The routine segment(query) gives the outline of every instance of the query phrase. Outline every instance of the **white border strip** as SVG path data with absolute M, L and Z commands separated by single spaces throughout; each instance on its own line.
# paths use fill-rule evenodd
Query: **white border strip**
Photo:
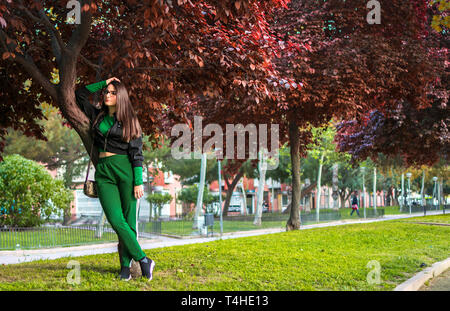
M 420 272 L 413 277 L 401 284 L 396 287 L 393 291 L 417 291 L 423 286 L 425 282 L 437 276 L 445 271 L 450 268 L 450 257 L 443 261 L 434 263 L 432 266 Z

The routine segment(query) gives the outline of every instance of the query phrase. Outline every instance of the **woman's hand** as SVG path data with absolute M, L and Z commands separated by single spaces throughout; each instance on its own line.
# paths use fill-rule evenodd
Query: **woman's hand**
M 134 186 L 134 194 L 136 199 L 140 199 L 144 194 L 144 186 L 142 185 L 137 185 L 139 186 Z
M 114 77 L 113 77 L 111 78 L 110 78 L 106 80 L 106 84 L 109 84 L 110 82 L 115 80 L 116 81 L 121 82 L 118 78 Z

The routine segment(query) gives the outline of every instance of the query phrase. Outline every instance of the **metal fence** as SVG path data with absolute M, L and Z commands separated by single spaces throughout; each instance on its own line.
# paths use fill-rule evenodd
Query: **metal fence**
M 220 233 L 220 225 L 219 218 L 216 217 L 212 225 L 205 229 L 204 220 L 202 220 L 198 223 L 191 219 L 161 219 L 150 222 L 143 222 L 139 224 L 139 235 L 152 234 L 184 237 L 189 236 L 206 235 L 212 232 Z M 255 215 L 223 216 L 222 228 L 224 233 L 261 229 L 276 228 L 285 228 L 287 222 L 290 216 L 289 214 L 277 213 L 263 213 L 261 216 L 261 225 L 254 225 Z M 356 213 L 350 215 L 351 209 L 338 210 L 324 209 L 319 212 L 319 222 L 327 222 L 336 221 L 344 219 L 356 219 L 365 217 L 361 209 L 359 217 Z M 300 215 L 301 225 L 317 223 L 317 215 L 314 210 L 308 212 L 302 211 Z M 366 209 L 366 218 L 375 218 L 385 216 L 385 211 L 382 207 L 375 210 L 371 209 Z M 196 227 L 200 224 L 200 228 Z
M 48 226 L 28 228 L 0 228 L 0 250 L 29 249 L 42 248 L 61 247 L 100 243 L 112 242 L 117 241 L 117 236 L 110 226 L 106 224 L 103 228 L 95 225 L 71 226 Z
M 425 216 L 427 212 L 428 211 L 442 211 L 444 215 L 447 211 L 448 214 L 449 205 L 443 205 L 441 206 L 428 204 L 423 206 L 419 204 L 413 204 L 411 205 L 403 206 L 401 210 L 398 212 L 403 213 L 421 213 L 423 212 Z

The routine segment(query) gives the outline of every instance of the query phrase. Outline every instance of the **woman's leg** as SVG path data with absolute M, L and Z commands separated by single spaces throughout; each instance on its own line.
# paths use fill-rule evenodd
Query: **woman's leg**
M 121 265 L 130 267 L 131 259 L 132 258 L 137 261 L 145 257 L 145 254 L 142 250 L 136 238 L 136 232 L 131 229 L 124 215 L 119 184 L 120 184 L 120 179 L 117 173 L 117 168 L 111 156 L 106 158 L 101 158 L 97 167 L 96 174 L 97 189 L 100 201 L 106 217 L 118 236 L 123 245 L 123 250 L 121 260 Z
M 119 238 L 119 245 L 120 253 L 119 251 L 120 262 L 122 267 L 131 267 L 131 260 L 132 258 L 127 249 L 125 248 L 123 240 Z
M 120 194 L 122 210 L 125 220 L 134 234 L 137 239 L 137 200 L 134 196 L 134 185 L 133 170 L 130 162 L 129 162 L 127 158 L 125 162 L 122 158 L 121 161 L 117 161 L 114 165 L 116 166 L 116 173 L 118 174 L 119 180 L 118 186 Z M 125 262 L 131 262 L 133 255 L 127 252 L 125 257 L 123 258 Z

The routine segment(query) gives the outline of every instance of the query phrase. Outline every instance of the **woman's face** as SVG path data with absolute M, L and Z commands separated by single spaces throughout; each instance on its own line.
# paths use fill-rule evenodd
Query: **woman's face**
M 116 104 L 117 92 L 115 87 L 111 84 L 109 84 L 107 88 L 108 89 L 104 91 L 104 101 L 106 106 L 115 106 Z

